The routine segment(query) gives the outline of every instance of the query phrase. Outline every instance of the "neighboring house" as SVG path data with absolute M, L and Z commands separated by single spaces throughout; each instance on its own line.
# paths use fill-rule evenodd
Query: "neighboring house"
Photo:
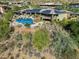
M 0 5 L 0 11 L 2 14 L 6 11 L 12 9 L 10 7 L 6 6 Z
M 0 13 L 2 13 L 3 15 L 4 11 L 3 6 L 2 8 L 0 5 Z
M 0 4 L 3 5 L 8 5 L 8 2 L 1 2 L 0 0 Z
M 69 7 L 74 8 L 79 8 L 79 3 L 73 3 L 69 4 Z
M 79 0 L 62 0 L 62 2 L 63 2 L 66 3 L 64 2 L 69 3 L 78 3 L 79 1 Z
M 9 2 L 9 5 L 12 5 L 20 7 L 24 6 L 28 4 L 26 1 L 12 1 L 14 2 Z
M 4 11 L 1 6 L 0 8 L 0 21 L 2 19 Z
M 62 3 L 58 2 L 57 3 L 51 2 L 47 2 L 49 3 L 39 3 L 38 5 L 43 8 L 54 8 L 60 6 L 62 6 Z
M 50 2 L 49 2 L 47 3 L 42 3 L 38 5 L 43 6 L 59 6 L 63 4 L 59 2 L 56 3 Z

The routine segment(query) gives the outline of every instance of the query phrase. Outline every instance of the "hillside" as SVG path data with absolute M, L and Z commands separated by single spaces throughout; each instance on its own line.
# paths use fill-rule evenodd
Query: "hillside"
M 29 8 L 29 6 L 26 6 L 20 7 L 12 5 L 11 10 L 7 10 L 3 13 L 1 18 L 0 21 L 0 59 L 79 59 L 79 21 L 76 17 L 75 19 L 73 18 L 77 16 L 72 16 L 70 19 L 68 16 L 68 19 L 63 18 L 63 20 L 62 21 L 58 21 L 58 19 L 51 19 L 51 21 L 44 20 L 41 18 L 40 18 L 40 22 L 37 21 L 33 23 L 35 23 L 36 23 L 35 25 L 39 24 L 37 25 L 39 26 L 36 26 L 32 28 L 31 28 L 29 24 L 23 24 L 25 25 L 21 24 L 23 25 L 18 24 L 17 26 L 10 26 L 13 25 L 11 24 L 16 25 L 16 23 L 12 23 L 16 21 L 16 17 L 17 18 L 20 19 L 20 17 L 18 18 L 18 16 L 24 17 L 23 18 L 23 19 L 27 18 L 27 15 L 29 19 L 31 15 L 32 16 L 32 15 L 23 14 L 21 15 L 15 15 L 15 11 L 27 9 L 26 10 L 30 9 Z M 58 2 L 58 0 L 27 0 L 27 1 L 31 1 L 33 3 L 31 4 L 35 4 L 41 2 Z M 59 1 L 63 3 L 70 2 L 78 2 L 79 0 L 59 0 Z M 38 8 L 40 7 L 35 5 L 31 5 L 32 8 Z M 39 15 L 35 13 L 35 15 L 33 15 L 33 17 L 36 16 L 34 17 L 38 17 L 34 19 L 36 19 L 39 18 L 38 16 Z M 62 9 L 66 9 L 65 4 Z M 30 29 L 35 30 L 31 32 Z M 31 21 L 36 21 L 34 20 L 32 19 Z M 76 10 L 74 9 L 76 8 L 72 9 L 71 10 Z M 14 0 L 10 0 L 8 1 L 12 1 Z M 44 16 L 42 15 L 41 15 L 42 17 Z M 5 0 L 7 1 L 9 0 Z M 16 0 L 18 1 L 20 0 Z M 70 10 L 70 8 L 68 9 Z M 17 23 L 19 23 L 18 21 Z M 33 24 L 32 22 L 32 26 Z M 20 27 L 20 31 L 19 29 Z M 28 30 L 29 28 L 29 32 Z
M 11 35 L 11 38 L 5 41 L 1 41 L 0 44 L 0 48 L 1 46 L 0 51 L 0 59 L 51 59 L 49 58 L 54 59 L 73 59 L 77 58 L 78 59 L 78 56 L 75 56 L 79 53 L 76 53 L 76 51 L 78 48 L 76 44 L 74 43 L 72 39 L 67 32 L 63 29 L 61 29 L 63 28 L 55 23 L 52 24 L 52 25 L 49 23 L 44 23 L 42 27 L 40 28 L 43 29 L 47 29 L 47 30 L 49 34 L 49 44 L 48 44 L 44 46 L 44 44 L 45 42 L 43 37 L 41 42 L 40 41 L 36 41 L 39 42 L 36 44 L 42 43 L 41 44 L 40 47 L 42 47 L 42 45 L 44 49 L 40 50 L 39 51 L 38 44 L 37 46 L 33 45 L 36 43 L 33 43 L 33 39 L 32 37 L 30 41 L 30 37 L 27 37 L 27 39 L 24 39 L 22 35 L 15 32 Z
M 43 2 L 63 2 L 63 3 L 67 2 L 78 3 L 79 1 L 79 0 L 38 0 L 38 1 L 38 2 L 42 1 Z M 31 0 L 32 1 L 37 1 L 37 0 Z
M 16 2 L 21 1 L 29 1 L 33 3 L 46 2 L 56 2 L 69 3 L 79 3 L 79 0 L 0 0 L 3 1 L 18 1 Z

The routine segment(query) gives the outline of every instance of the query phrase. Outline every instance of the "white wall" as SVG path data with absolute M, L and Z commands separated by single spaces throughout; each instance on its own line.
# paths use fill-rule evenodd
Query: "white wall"
M 4 13 L 4 11 L 2 7 L 0 7 L 0 12 L 3 13 Z
M 69 14 L 65 13 L 63 14 L 59 14 L 57 17 L 57 19 L 61 20 L 60 21 L 64 19 L 64 18 L 67 19 Z

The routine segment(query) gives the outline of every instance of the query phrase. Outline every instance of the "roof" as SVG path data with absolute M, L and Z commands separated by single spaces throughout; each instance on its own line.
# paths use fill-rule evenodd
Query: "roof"
M 56 14 L 65 13 L 65 11 L 64 10 L 52 9 L 43 9 L 39 12 L 42 14 Z
M 43 6 L 56 6 L 61 5 L 63 4 L 59 2 L 55 3 L 49 2 L 47 3 L 41 3 L 38 5 Z
M 79 5 L 79 3 L 70 3 L 70 5 Z
M 74 15 L 79 15 L 79 13 L 71 13 Z
M 29 10 L 25 10 L 20 13 L 33 14 L 43 14 L 50 15 L 55 14 L 68 13 L 72 13 L 70 12 L 65 10 L 53 9 L 27 9 Z M 19 13 L 21 12 L 17 12 Z
M 54 14 L 59 14 L 67 12 L 64 10 L 52 9 L 34 9 L 26 11 L 26 13 L 34 13 L 47 14 L 51 14 L 49 15 Z
M 26 14 L 33 13 L 31 14 L 36 13 L 40 13 L 38 12 L 42 9 L 33 9 L 29 10 L 26 10 L 21 13 L 28 13 Z
M 70 6 L 69 7 L 75 8 L 79 8 L 79 3 L 72 3 L 68 5 Z

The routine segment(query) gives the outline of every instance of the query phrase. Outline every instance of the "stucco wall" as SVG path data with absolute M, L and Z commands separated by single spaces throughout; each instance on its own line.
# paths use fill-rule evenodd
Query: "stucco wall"
M 69 14 L 65 13 L 66 14 L 59 14 L 57 17 L 57 19 L 61 20 L 66 19 L 68 18 Z

